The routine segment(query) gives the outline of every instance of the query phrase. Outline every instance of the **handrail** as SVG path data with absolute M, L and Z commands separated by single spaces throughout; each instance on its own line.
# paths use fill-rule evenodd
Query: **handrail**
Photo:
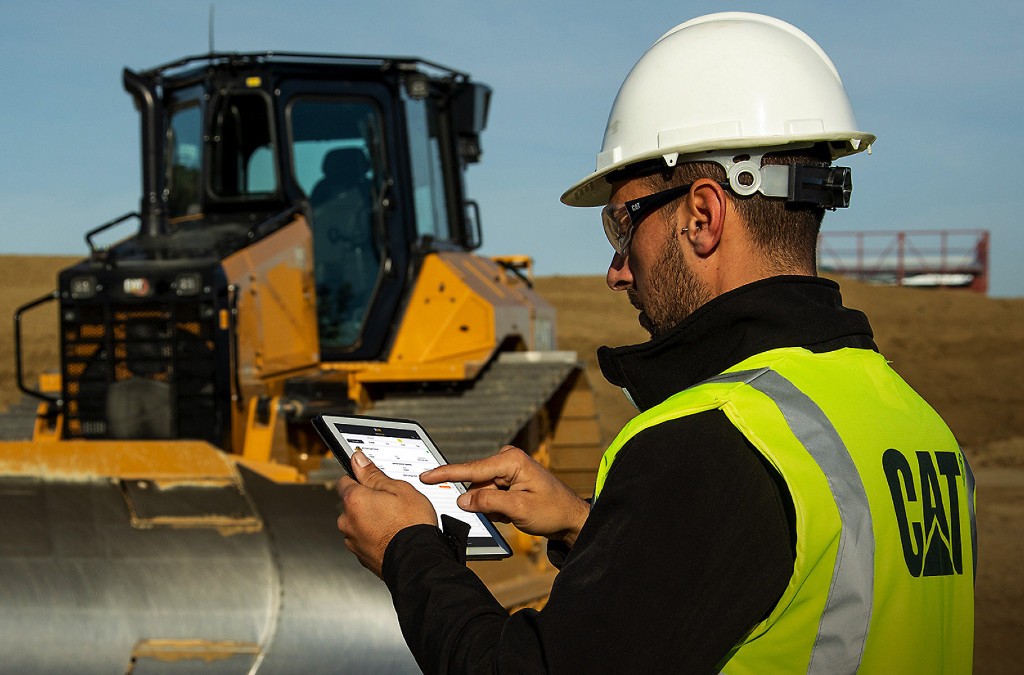
M 129 212 L 117 218 L 107 222 L 85 233 L 85 240 L 90 250 L 90 256 L 95 257 L 98 251 L 92 241 L 92 237 L 128 219 L 133 217 L 141 219 L 141 215 L 137 212 Z
M 59 291 L 55 290 L 50 293 L 17 308 L 14 314 L 14 345 L 16 380 L 17 386 L 23 392 L 59 407 L 62 403 L 59 398 L 55 398 L 36 390 L 30 388 L 25 385 L 23 375 L 21 341 L 21 317 L 23 313 L 38 306 L 59 299 Z
M 470 199 L 464 201 L 466 209 L 472 212 L 472 217 L 467 218 L 470 222 L 470 226 L 466 228 L 465 237 L 466 246 L 471 250 L 479 249 L 483 244 L 483 238 L 480 214 L 480 210 L 478 202 Z
M 443 73 L 448 77 L 458 80 L 469 80 L 468 74 L 435 62 L 412 56 L 377 56 L 321 53 L 297 51 L 271 51 L 262 52 L 212 52 L 187 56 L 176 60 L 141 72 L 144 77 L 164 76 L 168 72 L 196 62 L 205 62 L 211 64 L 239 62 L 263 62 L 291 59 L 313 63 L 337 63 L 341 65 L 362 65 L 377 66 L 384 70 L 396 65 L 400 67 L 419 64 Z
M 926 285 L 969 285 L 972 289 L 984 292 L 987 288 L 989 269 L 988 251 L 990 233 L 984 229 L 949 229 L 941 230 L 875 231 L 871 230 L 830 232 L 821 232 L 818 241 L 818 265 L 821 270 L 865 280 L 904 285 L 931 276 Z
M 301 205 L 293 205 L 255 225 L 249 229 L 246 235 L 249 241 L 255 241 L 277 230 L 283 223 L 281 222 L 302 211 Z
M 533 260 L 528 256 L 492 256 L 491 259 L 500 266 L 503 270 L 512 274 L 523 282 L 527 287 L 532 289 L 534 285 L 533 279 L 532 268 Z M 525 274 L 522 269 L 527 269 Z

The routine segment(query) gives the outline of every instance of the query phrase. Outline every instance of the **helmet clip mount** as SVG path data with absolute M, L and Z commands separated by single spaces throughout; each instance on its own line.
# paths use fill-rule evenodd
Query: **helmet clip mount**
M 758 192 L 769 197 L 785 198 L 788 203 L 817 206 L 832 210 L 849 207 L 852 190 L 851 168 L 802 164 L 761 165 L 765 154 L 808 147 L 812 144 L 792 144 L 784 146 L 750 149 L 720 151 L 690 155 L 684 158 L 676 157 L 677 161 L 712 161 L 722 166 L 726 173 L 730 190 L 740 197 L 750 196 Z

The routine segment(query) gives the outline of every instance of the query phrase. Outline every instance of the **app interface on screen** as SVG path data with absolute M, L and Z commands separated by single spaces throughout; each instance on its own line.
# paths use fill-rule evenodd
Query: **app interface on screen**
M 360 449 L 389 478 L 407 481 L 428 498 L 434 507 L 439 519 L 442 512 L 459 519 L 471 526 L 469 538 L 486 538 L 490 536 L 476 515 L 465 512 L 457 506 L 456 500 L 460 493 L 451 483 L 432 485 L 424 484 L 419 479 L 419 474 L 440 465 L 414 430 L 376 427 L 371 428 L 338 423 L 334 425 L 354 451 Z

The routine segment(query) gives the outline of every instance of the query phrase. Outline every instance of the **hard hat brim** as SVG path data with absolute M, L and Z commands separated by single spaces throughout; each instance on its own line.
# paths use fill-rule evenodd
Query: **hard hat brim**
M 633 165 L 664 157 L 667 167 L 680 163 L 702 161 L 707 153 L 718 150 L 755 150 L 759 147 L 767 147 L 810 142 L 824 142 L 829 144 L 833 160 L 868 150 L 876 139 L 875 135 L 858 131 L 848 131 L 805 137 L 726 138 L 707 141 L 698 145 L 675 148 L 662 148 L 617 162 L 597 170 L 571 186 L 561 196 L 560 201 L 568 206 L 581 207 L 593 207 L 607 205 L 613 188 L 607 178 L 610 174 Z

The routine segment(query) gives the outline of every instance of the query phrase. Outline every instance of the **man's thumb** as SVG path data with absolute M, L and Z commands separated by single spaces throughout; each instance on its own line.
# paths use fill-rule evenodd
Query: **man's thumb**
M 357 450 L 352 456 L 352 465 L 354 477 L 360 484 L 371 488 L 375 488 L 375 484 L 379 482 L 381 478 L 387 479 L 386 477 L 361 450 Z

